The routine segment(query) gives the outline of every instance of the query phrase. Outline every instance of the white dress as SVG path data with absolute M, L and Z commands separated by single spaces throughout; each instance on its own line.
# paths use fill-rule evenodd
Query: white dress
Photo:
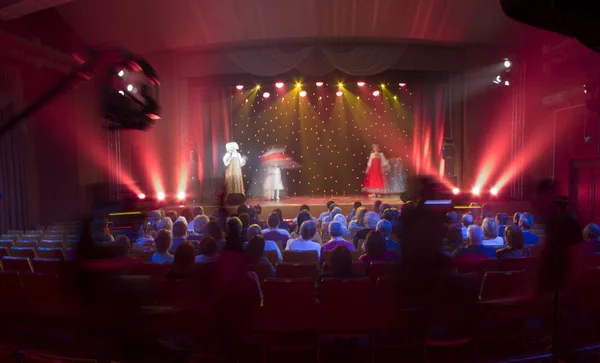
M 263 189 L 268 190 L 283 190 L 284 188 L 282 181 L 281 173 L 281 169 L 278 167 L 269 167 L 267 170 L 267 175 L 264 184 Z

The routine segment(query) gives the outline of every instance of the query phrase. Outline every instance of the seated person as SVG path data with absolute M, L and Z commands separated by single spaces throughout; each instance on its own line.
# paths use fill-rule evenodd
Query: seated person
M 322 245 L 321 250 L 321 255 L 325 251 L 334 249 L 338 246 L 345 246 L 349 251 L 353 251 L 356 249 L 352 243 L 347 241 L 343 238 L 344 230 L 341 224 L 336 221 L 332 221 L 334 222 L 329 223 L 329 233 L 332 238 L 330 241 Z
M 116 238 L 115 242 L 119 251 L 119 256 L 133 259 L 139 262 L 139 263 L 143 263 L 142 259 L 134 257 L 131 257 L 130 252 L 131 254 L 131 244 L 129 238 L 125 235 L 120 235 Z
M 446 244 L 444 250 L 452 254 L 457 250 L 463 247 L 467 247 L 463 240 L 462 235 L 461 225 L 454 223 L 449 225 L 446 237 Z
M 527 257 L 531 255 L 531 253 L 528 247 L 524 246 L 524 239 L 523 234 L 519 227 L 514 225 L 510 225 L 505 228 L 505 233 L 504 231 L 507 247 L 496 250 L 496 254 L 497 258 L 514 258 Z
M 248 241 L 249 239 L 249 237 L 247 235 L 247 231 L 249 226 L 250 226 L 249 222 L 250 218 L 248 214 L 246 213 L 242 213 L 238 215 L 238 217 L 242 224 L 242 234 L 244 241 Z
M 223 231 L 220 226 L 219 222 L 216 220 L 214 221 L 210 221 L 206 226 L 204 235 L 206 236 L 210 236 L 214 238 L 217 244 L 217 249 L 218 251 L 222 251 L 224 249 L 225 245 L 225 239 Z
M 181 221 L 176 221 L 173 225 L 173 239 L 172 244 L 169 251 L 170 253 L 174 254 L 177 249 L 177 248 L 181 243 L 186 242 L 187 232 L 187 225 L 185 222 Z
M 206 263 L 217 262 L 219 258 L 219 254 L 217 252 L 217 243 L 213 237 L 207 235 L 202 237 L 202 238 L 199 242 L 199 255 L 195 257 L 194 263 Z
M 277 257 L 278 261 L 282 261 L 282 256 L 281 251 L 275 241 L 269 240 L 265 240 L 264 247 L 264 251 L 277 251 Z M 264 238 L 262 235 L 261 227 L 255 224 L 256 225 L 251 225 L 248 229 L 247 233 L 249 240 L 256 236 L 260 236 Z M 247 250 L 249 242 L 244 242 L 244 249 Z
M 358 208 L 354 217 L 351 221 L 349 225 L 349 229 L 360 229 L 364 228 L 363 223 L 364 218 L 365 214 L 369 211 L 363 206 L 362 206 Z
M 255 224 L 260 226 L 261 224 L 260 219 L 259 221 L 257 210 L 253 207 L 249 207 L 247 212 L 249 216 L 250 220 L 249 221 L 249 225 L 253 225 Z
M 483 231 L 481 227 L 477 225 L 473 224 L 468 227 L 467 235 L 468 233 L 468 242 L 466 246 L 458 249 L 454 252 L 454 257 L 460 259 L 483 259 L 491 257 L 495 257 L 495 249 L 492 247 L 483 246 L 482 242 L 483 240 Z
M 194 269 L 196 250 L 193 244 L 189 242 L 180 243 L 175 253 L 172 266 L 169 272 L 167 273 L 166 278 L 173 279 L 181 279 L 189 277 L 193 275 Z
M 188 241 L 199 241 L 205 233 L 206 227 L 209 222 L 209 218 L 205 215 L 197 215 L 191 223 L 193 223 L 193 230 L 187 238 Z
M 204 215 L 204 212 L 203 207 L 199 206 L 194 208 L 192 214 L 192 218 L 190 219 L 188 219 L 188 231 L 193 232 L 195 231 L 194 226 L 194 221 L 196 217 L 200 215 Z
M 383 203 L 381 200 L 376 200 L 373 205 L 373 209 L 372 211 L 376 213 L 380 218 L 382 214 L 381 207 Z
M 306 221 L 312 220 L 316 224 L 314 225 L 318 225 L 318 223 L 314 221 L 314 217 L 313 219 L 308 212 L 304 211 L 304 212 L 299 213 L 297 217 L 297 224 L 296 231 L 292 232 L 290 239 L 296 239 L 300 238 L 300 228 L 302 224 Z M 322 244 L 322 238 L 319 232 L 317 231 L 312 239 L 312 241 L 316 242 L 317 243 Z M 286 242 L 284 240 L 284 247 L 286 246 Z
M 333 205 L 332 204 L 333 208 L 332 207 L 331 212 L 328 216 L 324 217 L 322 221 L 323 229 L 327 228 L 326 227 L 325 225 L 333 220 L 333 218 L 337 215 L 342 214 L 342 211 L 340 207 Z
M 386 240 L 387 250 L 396 252 L 400 255 L 401 252 L 399 243 L 389 238 L 393 229 L 391 221 L 385 220 L 381 220 L 377 223 L 376 230 L 380 231 L 385 236 Z
M 299 211 L 300 213 L 306 211 L 304 212 L 308 212 L 310 215 L 310 206 L 306 205 L 308 204 L 304 204 L 300 206 L 300 210 Z M 294 217 L 293 221 L 293 225 L 295 226 L 299 226 L 298 225 L 297 217 Z M 318 222 L 317 218 L 313 217 L 312 216 L 312 220 L 318 225 Z
M 268 217 L 267 222 L 268 228 L 262 231 L 262 235 L 266 240 L 281 241 L 285 243 L 290 237 L 290 233 L 287 230 L 279 228 L 280 222 L 280 218 L 277 213 L 273 213 Z
M 318 222 L 323 222 L 323 219 L 328 216 L 329 216 L 332 208 L 334 207 L 330 207 L 336 203 L 332 200 L 329 200 L 326 204 L 327 209 L 325 212 L 321 213 L 318 219 Z
M 317 297 L 319 292 L 321 283 L 323 278 L 342 278 L 344 279 L 360 277 L 364 277 L 364 275 L 354 273 L 352 270 L 352 255 L 350 250 L 346 246 L 342 245 L 337 245 L 333 250 L 330 261 L 331 266 L 331 270 L 329 272 L 319 275 L 316 286 Z
M 276 213 L 279 217 L 280 220 L 278 228 L 285 231 L 289 233 L 290 227 L 289 223 L 284 220 L 282 210 L 278 208 L 276 209 L 274 209 L 272 213 Z
M 264 264 L 270 266 L 270 274 L 273 278 L 275 275 L 275 269 L 270 262 L 264 255 L 265 246 L 265 242 L 264 238 L 260 235 L 255 235 L 249 241 L 245 251 L 252 259 L 252 263 L 257 264 Z
M 308 220 L 303 222 L 300 228 L 300 238 L 295 239 L 288 241 L 285 250 L 302 252 L 300 251 L 317 251 L 318 258 L 320 258 L 321 245 L 313 241 L 314 235 L 316 234 L 317 228 L 316 224 L 312 220 Z
M 519 224 L 520 219 L 522 215 L 522 213 L 520 212 L 516 212 L 513 216 L 513 224 L 518 226 Z
M 473 215 L 469 213 L 467 213 L 463 215 L 461 220 L 462 224 L 462 229 L 461 227 L 463 241 L 468 239 L 468 237 L 467 233 L 469 225 L 473 225 L 474 221 Z
M 380 219 L 379 215 L 377 213 L 368 211 L 364 216 L 363 221 L 363 226 L 364 228 L 356 232 L 353 238 L 353 243 L 357 248 L 359 240 L 366 239 L 367 234 L 371 231 L 375 230 Z
M 385 262 L 392 263 L 398 261 L 398 254 L 394 251 L 388 251 L 387 248 L 386 239 L 382 232 L 376 230 L 372 230 L 367 234 L 365 242 L 365 254 L 361 255 L 360 259 L 365 265 L 366 272 L 370 266 L 371 262 Z
M 348 228 L 348 224 L 346 218 L 346 217 L 341 214 L 340 215 L 336 215 L 333 220 L 334 221 L 336 221 L 342 225 L 343 233 L 344 236 L 346 236 L 350 237 L 351 234 L 349 229 Z
M 525 246 L 533 246 L 539 244 L 540 237 L 530 232 L 530 230 L 534 223 L 534 219 L 532 214 L 528 213 L 523 213 L 519 220 L 519 227 L 523 233 L 524 241 Z
M 488 217 L 483 220 L 482 227 L 484 237 L 482 243 L 484 246 L 497 247 L 504 247 L 504 239 L 497 236 L 498 227 L 496 221 Z
M 357 209 L 361 207 L 362 205 L 363 204 L 359 201 L 355 201 L 353 204 L 353 208 L 352 212 L 348 215 L 346 217 L 347 221 L 349 221 L 353 220 L 357 212 Z
M 504 231 L 506 227 L 508 224 L 508 215 L 504 213 L 498 213 L 495 218 L 498 225 L 498 237 L 500 237 L 504 238 Z
M 583 230 L 582 234 L 585 241 L 588 246 L 587 251 L 589 253 L 600 253 L 600 243 L 599 239 L 600 235 L 600 228 L 597 224 L 591 223 L 586 226 Z
M 156 252 L 152 256 L 150 262 L 158 264 L 171 263 L 173 262 L 174 256 L 169 254 L 168 250 L 170 249 L 172 242 L 172 235 L 170 231 L 165 229 L 162 229 L 157 232 L 154 242 L 156 247 Z

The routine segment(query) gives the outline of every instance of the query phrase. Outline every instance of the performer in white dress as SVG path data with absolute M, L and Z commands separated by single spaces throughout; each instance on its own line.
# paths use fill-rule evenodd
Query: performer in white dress
M 227 153 L 223 156 L 223 162 L 226 167 L 225 174 L 225 183 L 227 191 L 227 194 L 232 194 L 236 193 L 245 194 L 243 183 L 243 174 L 241 169 L 246 163 L 247 157 L 242 155 L 238 152 L 239 148 L 238 144 L 235 142 L 230 142 L 226 144 Z
M 265 181 L 264 180 L 265 197 L 269 199 L 280 200 L 279 191 L 284 189 L 281 173 L 281 168 L 276 164 L 267 168 L 267 175 Z

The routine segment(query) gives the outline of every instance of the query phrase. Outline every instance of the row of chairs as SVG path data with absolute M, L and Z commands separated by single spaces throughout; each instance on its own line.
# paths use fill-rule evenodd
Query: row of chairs
M 77 242 L 79 237 L 76 235 L 51 234 L 39 235 L 34 235 L 28 234 L 24 235 L 8 234 L 3 234 L 0 236 L 0 240 L 7 241 L 19 242 L 24 241 L 34 241 L 39 242 L 47 240 L 53 241 L 70 242 Z
M 10 240 L 0 239 L 0 247 L 8 248 L 13 247 L 27 247 L 34 248 L 38 247 L 49 248 L 74 248 L 79 242 L 75 240 L 62 241 L 64 240 L 50 240 L 44 239 L 39 241 L 35 240 Z
M 8 350 L 0 350 L 0 362 L 5 363 L 50 363 L 48 362 L 57 363 L 94 363 L 98 362 L 94 359 L 86 359 L 70 357 L 57 356 L 45 354 L 34 352 L 16 351 Z
M 28 273 L 58 273 L 64 268 L 64 260 L 60 258 L 44 258 L 36 257 L 32 259 L 25 257 L 18 257 L 4 256 L 0 261 L 0 271 Z
M 38 248 L 30 247 L 15 247 L 3 248 L 2 249 L 0 245 L 0 257 L 6 256 L 17 257 L 23 257 L 32 259 L 36 257 L 47 258 L 55 258 L 66 259 L 67 254 L 70 249 L 59 248 L 37 247 Z

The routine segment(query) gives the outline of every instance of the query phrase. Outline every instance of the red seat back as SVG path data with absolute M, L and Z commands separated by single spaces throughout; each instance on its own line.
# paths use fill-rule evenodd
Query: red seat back
M 477 273 L 481 278 L 485 272 L 490 271 L 499 271 L 497 258 L 474 259 L 464 258 L 455 258 L 454 261 L 459 273 Z
M 38 257 L 45 258 L 54 258 L 65 259 L 64 251 L 63 248 L 56 248 L 40 247 L 36 250 L 36 254 Z
M 314 282 L 313 278 L 295 279 L 267 278 L 264 283 L 263 292 L 264 298 L 263 303 L 265 323 L 264 326 L 268 331 L 305 331 L 315 329 L 316 319 L 316 310 L 317 306 L 314 296 Z
M 319 304 L 319 324 L 320 330 L 329 331 L 351 331 L 371 329 L 375 324 L 375 317 L 371 314 L 373 313 L 372 286 L 369 278 L 363 278 L 347 279 L 325 278 L 321 281 Z
M 255 264 L 251 265 L 248 267 L 250 271 L 254 271 L 258 277 L 261 287 L 264 283 L 265 279 L 269 277 L 274 277 L 272 276 L 271 275 L 271 265 L 264 263 L 260 263 L 262 264 Z
M 264 251 L 264 257 L 268 259 L 270 263 L 274 266 L 279 262 L 278 259 L 277 251 L 271 250 L 267 251 Z
M 312 263 L 282 263 L 278 263 L 276 267 L 276 278 L 309 278 L 316 279 L 318 275 L 317 265 L 316 262 Z
M 12 271 L 6 272 L 0 272 L 0 290 L 3 297 L 0 301 L 0 310 L 6 313 L 24 311 L 25 309 L 24 291 L 23 284 L 20 273 Z
M 485 272 L 481 285 L 479 299 L 484 300 L 497 299 L 514 298 L 526 296 L 530 291 L 530 282 L 526 271 L 524 269 L 520 271 L 491 271 Z
M 318 263 L 318 255 L 317 251 L 283 251 L 283 263 Z
M 32 259 L 33 270 L 37 273 L 59 273 L 63 265 L 63 260 L 60 258 L 38 258 L 40 257 Z
M 368 270 L 368 274 L 370 279 L 373 284 L 376 284 L 380 276 L 389 276 L 393 274 L 397 264 L 385 262 L 371 262 Z
M 9 251 L 9 255 L 15 257 L 27 257 L 31 259 L 35 258 L 36 257 L 35 250 L 33 247 L 11 247 Z
M 29 311 L 39 316 L 51 316 L 53 317 L 62 316 L 64 306 L 66 305 L 62 294 L 62 290 L 58 274 L 26 273 L 22 275 L 25 292 L 26 305 Z
M 33 268 L 29 258 L 27 257 L 16 257 L 6 256 L 2 258 L 2 262 L 3 270 L 6 271 L 31 272 L 33 272 Z
M 523 257 L 519 258 L 505 258 L 499 259 L 499 264 L 500 270 L 505 271 L 513 271 L 530 270 L 535 268 L 536 266 L 537 259 L 530 257 Z

